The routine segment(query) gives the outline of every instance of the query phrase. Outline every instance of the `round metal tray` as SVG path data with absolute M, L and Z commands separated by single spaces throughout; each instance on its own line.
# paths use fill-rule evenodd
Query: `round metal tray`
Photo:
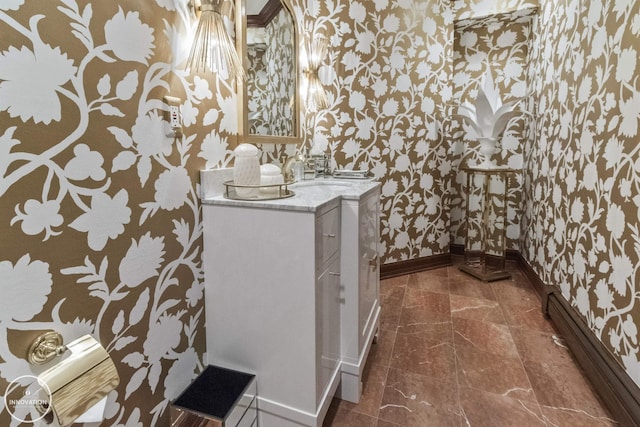
M 232 181 L 227 181 L 223 183 L 225 187 L 224 197 L 232 200 L 249 201 L 259 201 L 285 199 L 295 195 L 296 194 L 287 187 L 294 182 L 293 181 L 280 184 L 260 185 L 242 185 L 236 184 Z

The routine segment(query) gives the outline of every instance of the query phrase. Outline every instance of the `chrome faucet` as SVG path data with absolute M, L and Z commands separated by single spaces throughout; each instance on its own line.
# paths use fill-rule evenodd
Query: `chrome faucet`
M 319 177 L 323 177 L 331 176 L 330 163 L 330 158 L 328 154 L 315 154 L 311 155 L 310 164 L 310 169 L 315 171 L 314 175 L 317 179 Z
M 323 177 L 331 176 L 330 157 L 328 154 L 314 154 L 307 156 L 298 150 L 295 155 L 287 158 L 282 168 L 282 172 L 284 177 L 285 182 L 292 182 Z

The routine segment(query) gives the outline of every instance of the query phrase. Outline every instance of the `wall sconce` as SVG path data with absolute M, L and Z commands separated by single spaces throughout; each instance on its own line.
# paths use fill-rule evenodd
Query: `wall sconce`
M 306 97 L 308 109 L 311 111 L 327 108 L 329 105 L 326 93 L 319 78 L 319 70 L 327 50 L 328 44 L 328 39 L 322 36 L 315 36 L 308 40 L 306 44 L 307 61 L 308 65 L 304 72 L 306 77 Z
M 199 0 L 193 0 L 192 7 L 196 10 L 200 10 L 198 25 L 192 46 L 185 68 L 192 72 L 209 73 L 219 73 L 223 78 L 234 77 L 241 79 L 245 78 L 243 66 L 232 41 L 226 30 L 220 11 L 222 0 L 202 0 L 198 8 Z

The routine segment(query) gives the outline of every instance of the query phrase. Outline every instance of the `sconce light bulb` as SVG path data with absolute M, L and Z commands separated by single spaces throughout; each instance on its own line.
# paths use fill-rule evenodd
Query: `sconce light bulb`
M 320 109 L 324 109 L 328 107 L 328 99 L 319 77 L 319 70 L 322 64 L 327 49 L 328 39 L 321 35 L 315 35 L 307 39 L 307 44 L 306 48 L 307 54 L 308 64 L 305 70 L 306 82 L 306 92 L 307 104 L 310 111 L 316 111 Z
M 213 0 L 203 0 L 200 16 L 193 43 L 185 68 L 192 72 L 211 73 L 219 73 L 223 78 L 234 77 L 244 80 L 245 76 L 243 67 L 234 45 L 226 30 L 220 11 L 219 1 Z

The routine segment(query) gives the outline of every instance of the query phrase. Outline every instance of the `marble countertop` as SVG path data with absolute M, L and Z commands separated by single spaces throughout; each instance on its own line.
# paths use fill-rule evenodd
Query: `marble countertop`
M 294 192 L 294 196 L 284 199 L 245 201 L 225 198 L 223 194 L 224 188 L 222 184 L 228 177 L 228 171 L 220 170 L 212 175 L 209 171 L 201 171 L 202 193 L 202 204 L 207 205 L 246 207 L 264 209 L 287 210 L 313 212 L 338 199 L 351 200 L 358 200 L 381 185 L 376 181 L 368 180 L 322 178 L 298 182 L 288 186 L 289 190 Z

